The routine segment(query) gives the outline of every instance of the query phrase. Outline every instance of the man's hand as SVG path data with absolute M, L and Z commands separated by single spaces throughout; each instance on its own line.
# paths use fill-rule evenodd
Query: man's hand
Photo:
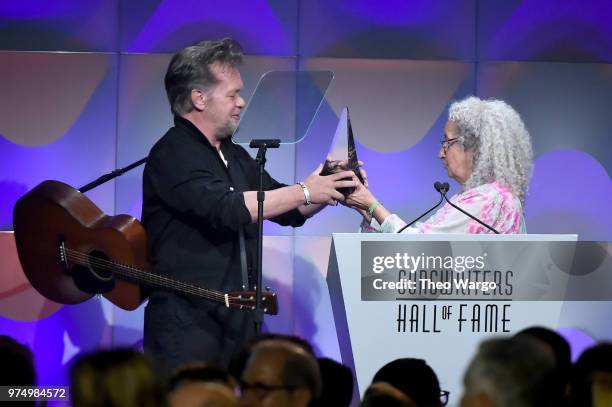
M 363 169 L 364 163 L 365 162 L 359 161 L 358 162 L 358 169 L 361 176 L 363 180 L 363 185 L 367 188 L 369 187 L 367 175 L 366 171 Z M 343 170 L 351 170 L 348 166 L 348 160 L 343 160 L 338 162 L 338 167 L 342 169 Z M 332 158 L 328 156 L 327 159 L 329 160 Z
M 353 171 L 343 171 L 326 176 L 319 175 L 324 165 L 320 164 L 304 181 L 310 193 L 311 202 L 321 204 L 336 205 L 338 201 L 344 201 L 344 195 L 337 191 L 338 188 L 356 187 L 358 182 L 353 179 L 354 175 Z

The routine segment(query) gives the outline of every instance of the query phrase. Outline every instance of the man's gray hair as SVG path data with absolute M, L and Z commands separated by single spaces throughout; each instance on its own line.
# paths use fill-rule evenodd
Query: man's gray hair
M 199 89 L 206 92 L 219 81 L 210 68 L 211 64 L 218 63 L 232 67 L 242 64 L 243 52 L 238 42 L 228 38 L 216 41 L 203 41 L 195 45 L 182 49 L 174 55 L 168 67 L 164 80 L 167 96 L 173 113 L 180 116 L 192 111 L 191 93 L 192 89 Z
M 455 123 L 458 127 L 459 142 L 464 149 L 473 151 L 474 155 L 471 174 L 464 186 L 467 189 L 495 181 L 499 181 L 511 190 L 514 195 L 518 197 L 523 204 L 531 176 L 532 166 L 532 149 L 530 136 L 519 114 L 508 104 L 500 100 L 483 100 L 472 96 L 460 101 L 452 103 L 449 109 L 449 120 Z
M 475 395 L 484 393 L 494 400 L 495 407 L 522 407 L 545 406 L 550 393 L 549 386 L 555 364 L 553 353 L 542 344 L 531 338 L 518 338 L 500 338 L 488 340 L 481 344 L 476 355 L 469 365 L 464 376 L 464 391 L 466 395 Z

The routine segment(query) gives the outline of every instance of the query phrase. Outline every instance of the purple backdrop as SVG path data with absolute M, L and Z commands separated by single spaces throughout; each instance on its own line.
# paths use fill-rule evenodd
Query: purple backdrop
M 244 0 L 225 2 L 210 0 L 129 0 L 55 1 L 20 0 L 0 2 L 0 230 L 12 230 L 12 206 L 21 195 L 44 179 L 59 179 L 76 187 L 144 155 L 171 121 L 161 83 L 170 52 L 206 38 L 234 37 L 242 43 L 248 55 L 243 71 L 248 97 L 261 73 L 271 69 L 331 69 L 337 74 L 305 140 L 269 155 L 270 171 L 287 184 L 306 177 L 325 156 L 342 106 L 351 106 L 360 159 L 365 161 L 372 187 L 390 208 L 410 219 L 436 198 L 431 183 L 447 177 L 436 157 L 449 101 L 472 94 L 505 99 L 519 110 L 532 134 L 536 155 L 535 171 L 526 205 L 528 231 L 540 233 L 578 233 L 581 239 L 611 240 L 612 216 L 607 204 L 611 201 L 612 135 L 612 6 L 609 1 L 448 1 Z M 300 333 L 312 340 L 321 354 L 338 356 L 329 306 L 310 312 L 316 304 L 329 304 L 322 275 L 331 232 L 355 232 L 359 219 L 355 213 L 335 207 L 297 231 L 266 225 L 266 236 L 295 238 L 269 247 L 269 280 L 279 283 L 285 314 L 268 322 L 269 329 Z M 64 366 L 77 352 L 118 344 L 139 346 L 141 334 L 142 309 L 128 314 L 97 298 L 76 306 L 65 306 L 51 316 L 27 322 L 0 315 L 0 334 L 7 334 L 29 344 L 36 353 L 40 384 L 65 384 Z M 107 213 L 140 214 L 140 171 L 88 194 Z M 13 300 L 15 293 L 4 286 L 0 291 L 0 304 Z M 277 270 L 288 267 L 289 277 Z

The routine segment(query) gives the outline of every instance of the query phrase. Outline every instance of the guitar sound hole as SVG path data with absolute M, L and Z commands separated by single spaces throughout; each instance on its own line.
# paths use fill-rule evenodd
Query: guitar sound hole
M 96 277 L 98 279 L 102 281 L 111 281 L 113 278 L 110 259 L 102 252 L 97 250 L 95 250 L 90 253 L 90 260 L 89 265 L 92 272 Z
M 114 280 L 108 257 L 99 251 L 92 251 L 89 255 L 90 257 L 88 267 L 81 265 L 75 265 L 72 269 L 72 273 L 76 286 L 83 291 L 94 294 L 100 294 L 105 293 L 113 289 L 115 285 L 115 280 Z

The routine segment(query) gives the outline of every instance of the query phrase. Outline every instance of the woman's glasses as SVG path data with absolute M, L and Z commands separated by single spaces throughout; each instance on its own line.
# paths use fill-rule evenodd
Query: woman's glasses
M 445 153 L 453 144 L 459 140 L 459 138 L 457 137 L 455 138 L 449 139 L 445 139 L 441 141 L 442 148 Z

